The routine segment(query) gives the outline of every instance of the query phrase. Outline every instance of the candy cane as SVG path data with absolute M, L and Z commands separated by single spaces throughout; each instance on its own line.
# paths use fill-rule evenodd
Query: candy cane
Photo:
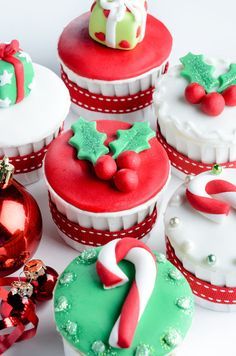
M 231 207 L 236 209 L 236 169 L 228 169 L 224 169 L 220 175 L 217 175 L 212 172 L 205 172 L 193 178 L 189 183 L 186 191 L 186 195 L 189 202 L 195 210 L 202 214 L 209 219 L 220 224 L 229 213 Z
M 128 282 L 128 278 L 117 264 L 124 259 L 131 262 L 135 265 L 136 272 L 135 279 L 132 285 L 128 295 L 123 305 L 120 315 L 115 324 L 111 332 L 109 340 L 110 346 L 117 348 L 129 348 L 132 343 L 134 335 L 140 319 L 152 294 L 155 284 L 157 272 L 157 268 L 154 256 L 149 248 L 142 242 L 131 238 L 126 238 L 122 239 L 117 239 L 112 241 L 103 247 L 99 254 L 96 267 L 97 268 L 97 272 L 103 284 L 106 289 L 112 288 L 123 285 Z
M 141 22 L 141 32 L 140 41 L 142 41 L 144 37 L 145 33 L 146 21 L 147 13 L 145 8 L 144 1 L 136 0 L 112 0 L 114 1 L 106 0 L 100 0 L 100 4 L 103 9 L 110 11 L 109 15 L 107 19 L 106 34 L 106 41 L 109 46 L 113 48 L 117 47 L 116 46 L 116 27 L 118 22 L 122 21 L 126 13 L 127 8 L 134 16 L 135 20 Z

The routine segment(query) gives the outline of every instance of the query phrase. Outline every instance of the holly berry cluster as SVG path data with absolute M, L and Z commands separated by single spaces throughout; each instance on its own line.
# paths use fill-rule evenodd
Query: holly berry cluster
M 120 154 L 116 160 L 112 156 L 108 155 L 104 155 L 100 157 L 94 165 L 95 172 L 98 178 L 102 180 L 106 180 L 107 181 L 112 179 L 117 189 L 123 192 L 130 192 L 134 190 L 138 187 L 139 180 L 137 171 L 141 164 L 141 160 L 139 154 L 133 151 L 125 151 Z
M 236 106 L 236 85 L 231 85 L 221 93 L 216 92 L 212 92 L 207 94 L 203 86 L 195 82 L 188 85 L 185 90 L 185 97 L 188 102 L 192 104 L 200 104 L 201 110 L 206 114 L 214 117 L 220 115 L 223 111 L 225 106 Z

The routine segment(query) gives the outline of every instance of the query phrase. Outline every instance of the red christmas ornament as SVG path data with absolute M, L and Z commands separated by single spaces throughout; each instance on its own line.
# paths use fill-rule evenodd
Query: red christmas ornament
M 225 104 L 228 106 L 236 106 L 236 85 L 231 85 L 233 86 L 228 87 L 222 94 L 225 100 Z
M 0 163 L 0 277 L 6 276 L 14 272 L 23 266 L 26 261 L 33 255 L 37 248 L 42 235 L 42 220 L 39 208 L 36 202 L 30 194 L 26 191 L 24 187 L 14 180 L 12 178 L 14 167 L 8 163 L 8 159 L 4 158 Z
M 117 166 L 115 161 L 112 157 L 108 155 L 104 155 L 98 159 L 94 167 L 97 177 L 101 179 L 102 180 L 109 180 L 113 177 L 117 170 Z
M 208 94 L 202 99 L 201 106 L 202 111 L 206 114 L 210 116 L 216 116 L 220 115 L 223 111 L 225 106 L 225 102 L 224 97 L 220 94 L 216 92 L 214 92 L 209 94 Z
M 188 102 L 192 104 L 196 104 L 200 103 L 203 98 L 204 97 L 206 93 L 205 90 L 200 84 L 196 83 L 192 83 L 188 85 L 185 90 L 185 97 Z
M 137 153 L 133 151 L 125 151 L 120 154 L 117 159 L 117 165 L 120 169 L 125 168 L 136 170 L 140 167 L 141 161 L 140 155 Z
M 122 191 L 123 192 L 130 192 L 136 189 L 138 186 L 139 181 L 138 176 L 136 172 L 130 169 L 121 169 L 115 174 L 114 178 L 114 182 L 118 190 Z

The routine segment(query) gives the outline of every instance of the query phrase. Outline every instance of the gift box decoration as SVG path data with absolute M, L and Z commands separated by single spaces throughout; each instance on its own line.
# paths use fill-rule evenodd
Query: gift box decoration
M 113 48 L 126 50 L 130 50 L 136 47 L 137 44 L 142 41 L 145 35 L 147 12 L 147 2 L 144 0 L 98 0 L 92 5 L 89 27 L 89 31 L 90 35 L 94 40 L 107 46 Z
M 33 85 L 34 75 L 34 71 L 32 61 L 29 55 L 21 50 L 19 46 L 19 42 L 16 40 L 14 40 L 9 43 L 0 43 L 0 108 L 6 108 L 10 106 L 20 102 L 29 95 L 32 89 Z

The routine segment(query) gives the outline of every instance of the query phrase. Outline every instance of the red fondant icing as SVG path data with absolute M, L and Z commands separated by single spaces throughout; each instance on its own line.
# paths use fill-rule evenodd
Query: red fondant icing
M 109 81 L 132 78 L 143 74 L 153 69 L 162 65 L 168 58 L 170 54 L 172 46 L 172 38 L 167 28 L 159 21 L 152 16 L 148 14 L 146 33 L 144 40 L 136 46 L 136 48 L 130 51 L 120 51 L 103 46 L 90 38 L 88 31 L 89 17 L 90 13 L 86 13 L 72 21 L 64 30 L 60 38 L 58 48 L 59 55 L 63 63 L 70 69 L 77 74 L 84 77 L 93 79 Z
M 62 198 L 69 203 L 83 210 L 95 212 L 115 212 L 130 209 L 146 202 L 160 192 L 167 182 L 169 175 L 169 163 L 167 155 L 165 151 L 154 137 L 149 141 L 151 148 L 140 153 L 141 163 L 138 170 L 139 184 L 140 189 L 127 193 L 119 192 L 114 186 L 112 181 L 101 181 L 96 176 L 92 165 L 87 161 L 78 160 L 76 157 L 76 151 L 68 142 L 72 135 L 72 131 L 67 131 L 55 140 L 50 147 L 45 162 L 45 171 L 47 180 L 54 191 Z M 122 129 L 127 129 L 132 126 L 125 122 L 102 120 L 97 121 L 97 129 L 102 132 L 106 133 L 108 137 L 106 144 L 115 139 L 117 130 Z
M 97 261 L 96 265 L 96 269 L 97 273 L 98 274 L 103 285 L 107 288 L 111 287 L 114 285 L 116 285 L 122 282 L 122 279 L 117 276 L 107 269 L 101 262 Z
M 208 214 L 223 214 L 228 215 L 230 208 L 228 204 L 221 201 L 217 199 L 209 198 L 196 195 L 191 193 L 190 191 L 186 190 L 186 195 L 189 202 L 192 206 L 192 207 L 198 211 Z
M 236 192 L 236 186 L 233 184 L 227 181 L 219 179 L 218 179 L 207 183 L 206 188 L 206 192 L 211 195 L 216 194 L 224 193 L 229 192 Z

